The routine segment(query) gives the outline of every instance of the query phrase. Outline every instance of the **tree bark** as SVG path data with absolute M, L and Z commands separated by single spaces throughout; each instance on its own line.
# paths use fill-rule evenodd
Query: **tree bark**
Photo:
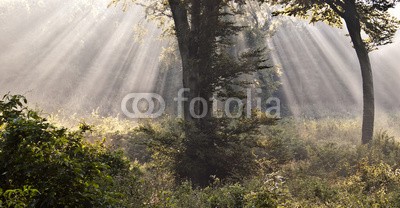
M 211 66 L 215 40 L 216 32 L 218 25 L 219 5 L 221 0 L 192 0 L 190 9 L 179 0 L 169 0 L 169 2 L 175 26 L 175 30 L 179 48 L 180 55 L 182 60 L 182 74 L 183 88 L 190 89 L 183 95 L 189 100 L 184 102 L 183 106 L 184 120 L 199 123 L 211 116 L 211 111 L 212 103 L 210 102 L 211 90 L 207 81 L 209 74 L 207 74 Z M 204 106 L 200 101 L 195 102 L 191 110 L 190 102 L 199 97 L 205 99 L 207 106 Z M 202 115 L 204 111 L 208 112 L 204 118 L 196 118 L 196 115 Z M 188 17 L 190 12 L 190 22 Z
M 368 53 L 367 46 L 363 40 L 361 34 L 361 27 L 354 2 L 351 2 L 346 9 L 344 18 L 346 23 L 349 34 L 354 45 L 355 50 L 358 58 L 361 70 L 363 89 L 363 110 L 362 133 L 362 144 L 368 144 L 373 139 L 374 127 L 375 111 L 374 90 L 372 69 Z
M 184 120 L 188 121 L 192 121 L 193 119 L 190 115 L 190 101 L 199 95 L 198 89 L 199 91 L 199 72 L 198 67 L 195 67 L 195 61 L 193 58 L 195 55 L 193 51 L 195 51 L 194 47 L 196 47 L 192 36 L 193 32 L 190 27 L 189 23 L 188 12 L 185 6 L 180 0 L 169 0 L 169 3 L 171 10 L 174 22 L 176 35 L 178 43 L 182 64 L 182 76 L 183 88 L 189 89 L 190 91 L 184 93 L 185 98 L 188 98 L 188 101 L 184 102 L 183 107 Z
M 186 122 L 194 124 L 199 131 L 195 131 L 187 127 L 186 132 L 187 139 L 185 143 L 184 161 L 179 166 L 177 173 L 181 178 L 188 178 L 195 184 L 204 186 L 209 185 L 210 175 L 217 175 L 216 169 L 209 158 L 209 154 L 203 155 L 207 151 L 217 151 L 215 148 L 213 131 L 215 128 L 210 121 L 211 116 L 212 103 L 210 100 L 213 91 L 211 83 L 212 77 L 211 71 L 213 66 L 213 57 L 215 50 L 216 39 L 219 22 L 219 11 L 221 0 L 187 0 L 185 3 L 180 0 L 168 0 L 170 5 L 175 26 L 176 35 L 179 47 L 179 50 L 182 61 L 182 75 L 183 87 L 191 90 L 184 95 L 188 100 L 184 102 L 183 107 L 184 118 Z M 203 101 L 198 100 L 191 106 L 190 102 L 197 98 L 203 99 Z M 196 117 L 202 115 L 206 112 L 205 116 L 201 118 Z M 204 99 L 206 106 L 203 106 L 203 105 Z M 195 163 L 195 167 L 191 166 Z

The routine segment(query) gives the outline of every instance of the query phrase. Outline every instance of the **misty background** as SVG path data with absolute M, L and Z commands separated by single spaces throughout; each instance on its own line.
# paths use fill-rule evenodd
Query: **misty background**
M 1 0 L 0 5 L 0 95 L 8 93 L 25 95 L 33 106 L 40 108 L 47 112 L 54 112 L 61 110 L 67 114 L 78 113 L 83 115 L 88 114 L 97 109 L 100 114 L 114 116 L 122 114 L 120 107 L 122 98 L 129 93 L 157 92 L 169 98 L 176 95 L 180 84 L 180 67 L 162 68 L 163 55 L 167 52 L 172 41 L 167 37 L 161 37 L 161 31 L 154 22 L 146 20 L 143 7 L 133 6 L 124 13 L 120 7 L 107 7 L 110 0 L 75 0 L 65 1 Z M 360 115 L 362 111 L 362 89 L 359 65 L 349 37 L 344 30 L 334 29 L 321 23 L 313 25 L 303 21 L 296 21 L 288 18 L 277 29 L 275 34 L 271 39 L 266 36 L 274 64 L 280 68 L 282 86 L 277 94 L 282 100 L 285 107 L 294 116 L 318 117 L 342 115 Z M 374 75 L 377 111 L 395 115 L 400 109 L 400 71 L 398 67 L 400 63 L 400 38 L 398 33 L 393 44 L 381 47 L 370 54 Z M 398 16 L 400 12 L 399 8 L 392 12 Z

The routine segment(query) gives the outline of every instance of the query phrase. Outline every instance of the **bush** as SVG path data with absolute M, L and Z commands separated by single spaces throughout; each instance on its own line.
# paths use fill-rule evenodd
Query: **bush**
M 27 207 L 34 197 L 39 194 L 38 190 L 32 188 L 28 186 L 25 186 L 21 189 L 11 189 L 3 191 L 0 187 L 0 207 L 19 207 L 17 208 L 23 207 Z
M 33 207 L 105 207 L 120 204 L 122 195 L 113 190 L 114 182 L 113 177 L 129 173 L 129 163 L 123 157 L 122 152 L 115 152 L 109 149 L 101 142 L 91 144 L 84 141 L 84 131 L 89 129 L 87 125 L 82 125 L 80 130 L 71 132 L 64 128 L 58 128 L 50 124 L 36 112 L 25 107 L 26 99 L 21 96 L 6 95 L 0 102 L 0 181 L 2 190 L 6 190 L 0 199 L 10 204 L 16 196 L 21 199 L 19 203 Z

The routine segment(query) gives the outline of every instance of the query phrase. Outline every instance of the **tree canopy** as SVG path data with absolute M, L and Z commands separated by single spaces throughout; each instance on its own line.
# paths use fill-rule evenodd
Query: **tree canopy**
M 282 14 L 299 17 L 307 19 L 312 23 L 321 21 L 333 26 L 342 28 L 344 23 L 342 19 L 349 19 L 354 15 L 355 19 L 359 21 L 362 29 L 368 37 L 364 40 L 370 51 L 381 45 L 385 45 L 391 43 L 394 36 L 399 27 L 400 23 L 398 19 L 392 16 L 388 10 L 395 7 L 398 0 L 318 0 L 272 0 L 271 3 L 283 5 L 283 10 L 277 12 L 274 14 Z M 354 3 L 356 7 L 356 14 L 351 9 L 351 3 Z M 266 2 L 265 0 L 261 0 L 261 2 Z

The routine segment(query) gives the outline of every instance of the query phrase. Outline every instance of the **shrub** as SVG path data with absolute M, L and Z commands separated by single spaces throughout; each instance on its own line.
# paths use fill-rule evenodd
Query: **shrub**
M 79 131 L 69 131 L 64 128 L 55 127 L 49 123 L 36 112 L 25 107 L 26 99 L 21 96 L 6 95 L 0 102 L 0 179 L 1 188 L 6 192 L 1 196 L 2 201 L 10 202 L 12 196 L 23 196 L 21 201 L 26 205 L 37 207 L 104 207 L 119 204 L 122 195 L 117 193 L 113 189 L 114 182 L 113 177 L 126 174 L 129 170 L 129 163 L 123 159 L 122 152 L 115 152 L 109 149 L 101 142 L 91 144 L 84 141 L 84 130 L 88 130 L 87 125 L 82 125 Z
M 28 186 L 24 186 L 23 188 L 19 189 L 11 189 L 3 191 L 0 187 L 0 207 L 14 207 L 18 208 L 27 207 L 34 197 L 39 194 L 38 190 L 32 188 Z

